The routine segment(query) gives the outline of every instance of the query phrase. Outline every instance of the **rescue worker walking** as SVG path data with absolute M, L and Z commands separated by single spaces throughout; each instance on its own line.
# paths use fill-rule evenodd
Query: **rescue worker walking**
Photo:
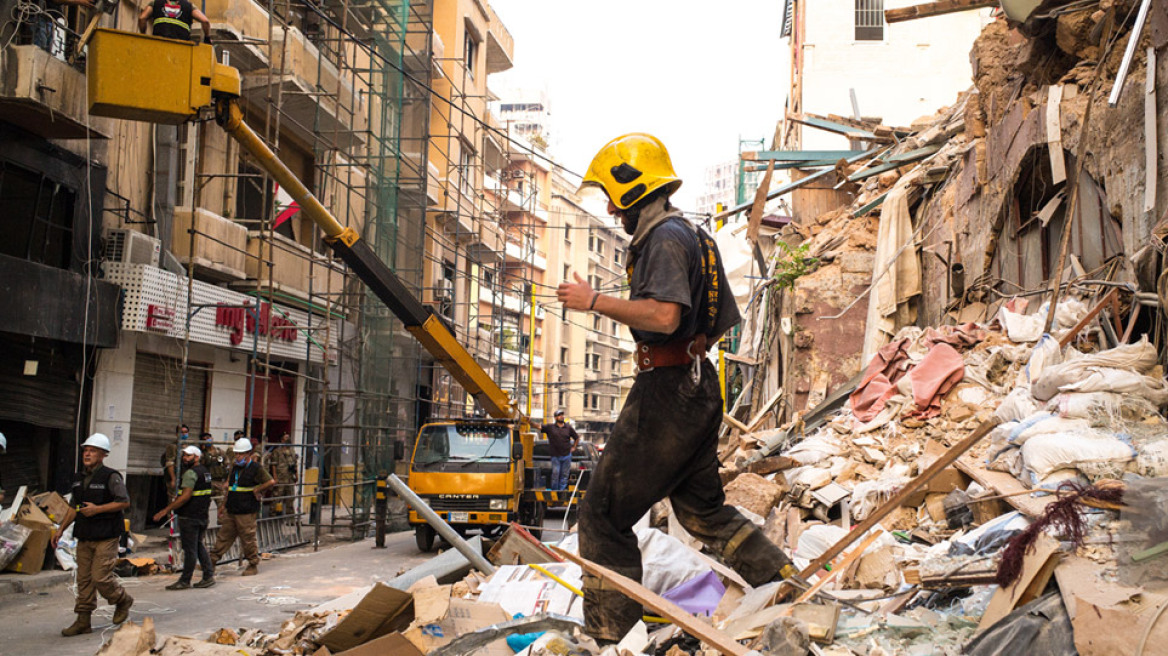
M 100 433 L 94 433 L 82 445 L 83 470 L 75 475 L 72 487 L 72 504 L 51 540 L 54 550 L 67 527 L 73 525 L 73 537 L 77 540 L 76 555 L 76 577 L 77 595 L 75 605 L 76 621 L 60 633 L 66 637 L 92 632 L 91 619 L 98 593 L 116 608 L 111 622 L 121 625 L 127 618 L 134 600 L 118 582 L 113 572 L 117 561 L 119 540 L 125 529 L 123 511 L 130 506 L 128 492 L 121 474 L 103 464 L 111 449 L 109 438 Z
M 706 352 L 740 319 L 714 241 L 672 207 L 668 199 L 681 185 L 664 145 L 651 135 L 637 133 L 621 136 L 605 145 L 592 161 L 582 184 L 602 188 L 609 199 L 608 212 L 621 219 L 626 232 L 632 236 L 626 270 L 630 287 L 629 300 L 599 293 L 576 273 L 574 282 L 560 283 L 556 294 L 567 309 L 596 312 L 628 325 L 637 343 L 635 354 L 638 373 L 582 503 L 579 518 L 581 556 L 638 581 L 642 575 L 642 560 L 633 526 L 657 501 L 668 497 L 681 526 L 716 552 L 753 587 L 796 574 L 789 558 L 736 509 L 725 504 L 716 451 L 723 406 L 716 372 Z M 585 631 L 600 642 L 617 642 L 642 618 L 642 606 L 594 576 L 584 575 Z
M 241 544 L 243 558 L 250 564 L 243 573 L 244 577 L 258 574 L 259 555 L 257 543 L 257 517 L 261 507 L 262 493 L 276 484 L 266 470 L 251 458 L 252 444 L 247 438 L 242 438 L 234 444 L 235 459 L 228 473 L 228 484 L 225 504 L 218 511 L 220 526 L 216 543 L 211 552 L 211 562 L 215 565 L 238 538 Z
M 183 448 L 181 494 L 163 509 L 154 515 L 154 521 L 160 521 L 173 510 L 176 514 L 183 553 L 183 567 L 179 580 L 165 588 L 169 590 L 181 590 L 190 588 L 196 560 L 202 568 L 202 579 L 193 587 L 206 588 L 214 585 L 214 566 L 205 545 L 205 537 L 208 524 L 208 512 L 213 491 L 211 474 L 201 463 L 202 452 L 195 446 L 189 445 Z
M 141 12 L 138 19 L 139 32 L 146 33 L 148 26 L 152 26 L 152 32 L 154 36 L 186 41 L 191 40 L 191 28 L 194 21 L 198 21 L 202 27 L 203 43 L 211 43 L 210 22 L 206 15 L 187 0 L 153 0 Z
M 279 439 L 279 443 L 264 456 L 270 475 L 278 482 L 273 494 L 277 499 L 274 503 L 274 513 L 279 514 L 289 514 L 295 512 L 295 484 L 298 480 L 298 456 L 294 448 L 290 444 L 290 433 L 284 432 Z

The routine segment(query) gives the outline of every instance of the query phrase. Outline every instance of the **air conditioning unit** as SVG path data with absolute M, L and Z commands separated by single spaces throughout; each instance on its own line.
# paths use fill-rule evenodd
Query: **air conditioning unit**
M 509 173 L 511 179 L 522 179 L 525 175 L 524 171 L 520 170 L 513 170 Z
M 160 241 L 156 238 L 136 231 L 125 229 L 108 230 L 107 237 L 107 260 L 129 264 L 144 264 L 157 267 L 160 261 Z

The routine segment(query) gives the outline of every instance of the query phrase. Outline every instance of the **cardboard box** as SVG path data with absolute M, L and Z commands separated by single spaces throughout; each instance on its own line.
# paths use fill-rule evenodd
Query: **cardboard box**
M 55 492 L 50 491 L 32 497 L 32 501 L 56 524 L 60 524 L 70 508 L 69 504 L 62 496 Z
M 338 656 L 423 656 L 423 653 L 400 633 L 392 633 L 339 653 Z M 316 656 L 322 652 L 318 651 Z M 325 654 L 329 653 L 326 649 Z
M 457 598 L 451 598 L 446 613 L 440 620 L 413 626 L 405 632 L 405 637 L 421 651 L 428 653 L 447 644 L 456 638 L 512 619 L 511 615 L 498 604 L 471 601 Z M 513 652 L 504 640 L 497 640 L 478 649 L 476 653 L 488 656 L 513 656 Z
M 396 631 L 404 630 L 413 619 L 413 595 L 378 582 L 345 617 L 330 631 L 321 637 L 318 642 L 335 653 L 341 653 Z
M 25 574 L 37 574 L 43 569 L 46 558 L 46 553 L 55 530 L 55 525 L 36 505 L 26 500 L 14 516 L 14 521 L 32 531 L 23 548 L 5 570 Z

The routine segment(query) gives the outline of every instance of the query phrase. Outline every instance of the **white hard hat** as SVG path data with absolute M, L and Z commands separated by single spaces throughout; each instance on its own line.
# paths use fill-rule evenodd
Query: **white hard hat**
M 0 452 L 6 451 L 7 445 L 6 438 L 3 433 L 0 433 Z
M 82 448 L 87 446 L 97 448 L 109 453 L 111 450 L 111 446 L 109 438 L 105 435 L 101 433 L 94 433 L 82 444 Z
M 189 445 L 184 447 L 182 453 L 190 455 L 197 457 L 202 457 L 202 452 L 197 446 Z
M 237 440 L 234 444 L 234 451 L 237 453 L 244 453 L 249 452 L 253 449 L 251 441 L 245 437 Z

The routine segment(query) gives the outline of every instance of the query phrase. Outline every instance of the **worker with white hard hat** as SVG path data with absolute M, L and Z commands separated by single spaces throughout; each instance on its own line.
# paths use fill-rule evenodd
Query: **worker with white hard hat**
M 236 539 L 240 539 L 243 556 L 250 564 L 242 574 L 248 576 L 258 574 L 259 554 L 257 540 L 257 519 L 260 509 L 263 492 L 277 484 L 268 471 L 252 458 L 253 445 L 247 437 L 241 437 L 233 444 L 234 460 L 228 473 L 228 483 L 225 504 L 219 508 L 219 519 L 220 525 L 216 543 L 211 552 L 211 560 L 214 564 L 229 550 Z
M 119 540 L 125 530 L 123 513 L 131 504 L 122 474 L 103 464 L 111 449 L 110 439 L 102 433 L 94 433 L 82 445 L 83 470 L 75 475 L 72 487 L 72 504 L 51 541 L 55 549 L 65 529 L 73 525 L 73 535 L 76 540 L 76 574 L 77 596 L 75 606 L 77 617 L 74 623 L 62 631 L 63 636 L 73 636 L 91 632 L 91 614 L 96 609 L 97 593 L 115 606 L 112 622 L 119 625 L 127 619 L 133 599 L 118 582 L 113 572 L 118 559 Z
M 200 582 L 193 584 L 197 588 L 206 588 L 214 585 L 214 565 L 205 545 L 205 536 L 208 525 L 208 516 L 213 490 L 211 472 L 201 463 L 202 451 L 194 445 L 188 445 L 183 448 L 181 456 L 181 493 L 163 509 L 154 515 L 154 521 L 160 521 L 172 511 L 176 513 L 183 554 L 183 567 L 179 579 L 165 588 L 169 590 L 182 590 L 190 588 L 196 560 L 201 567 L 203 575 Z

